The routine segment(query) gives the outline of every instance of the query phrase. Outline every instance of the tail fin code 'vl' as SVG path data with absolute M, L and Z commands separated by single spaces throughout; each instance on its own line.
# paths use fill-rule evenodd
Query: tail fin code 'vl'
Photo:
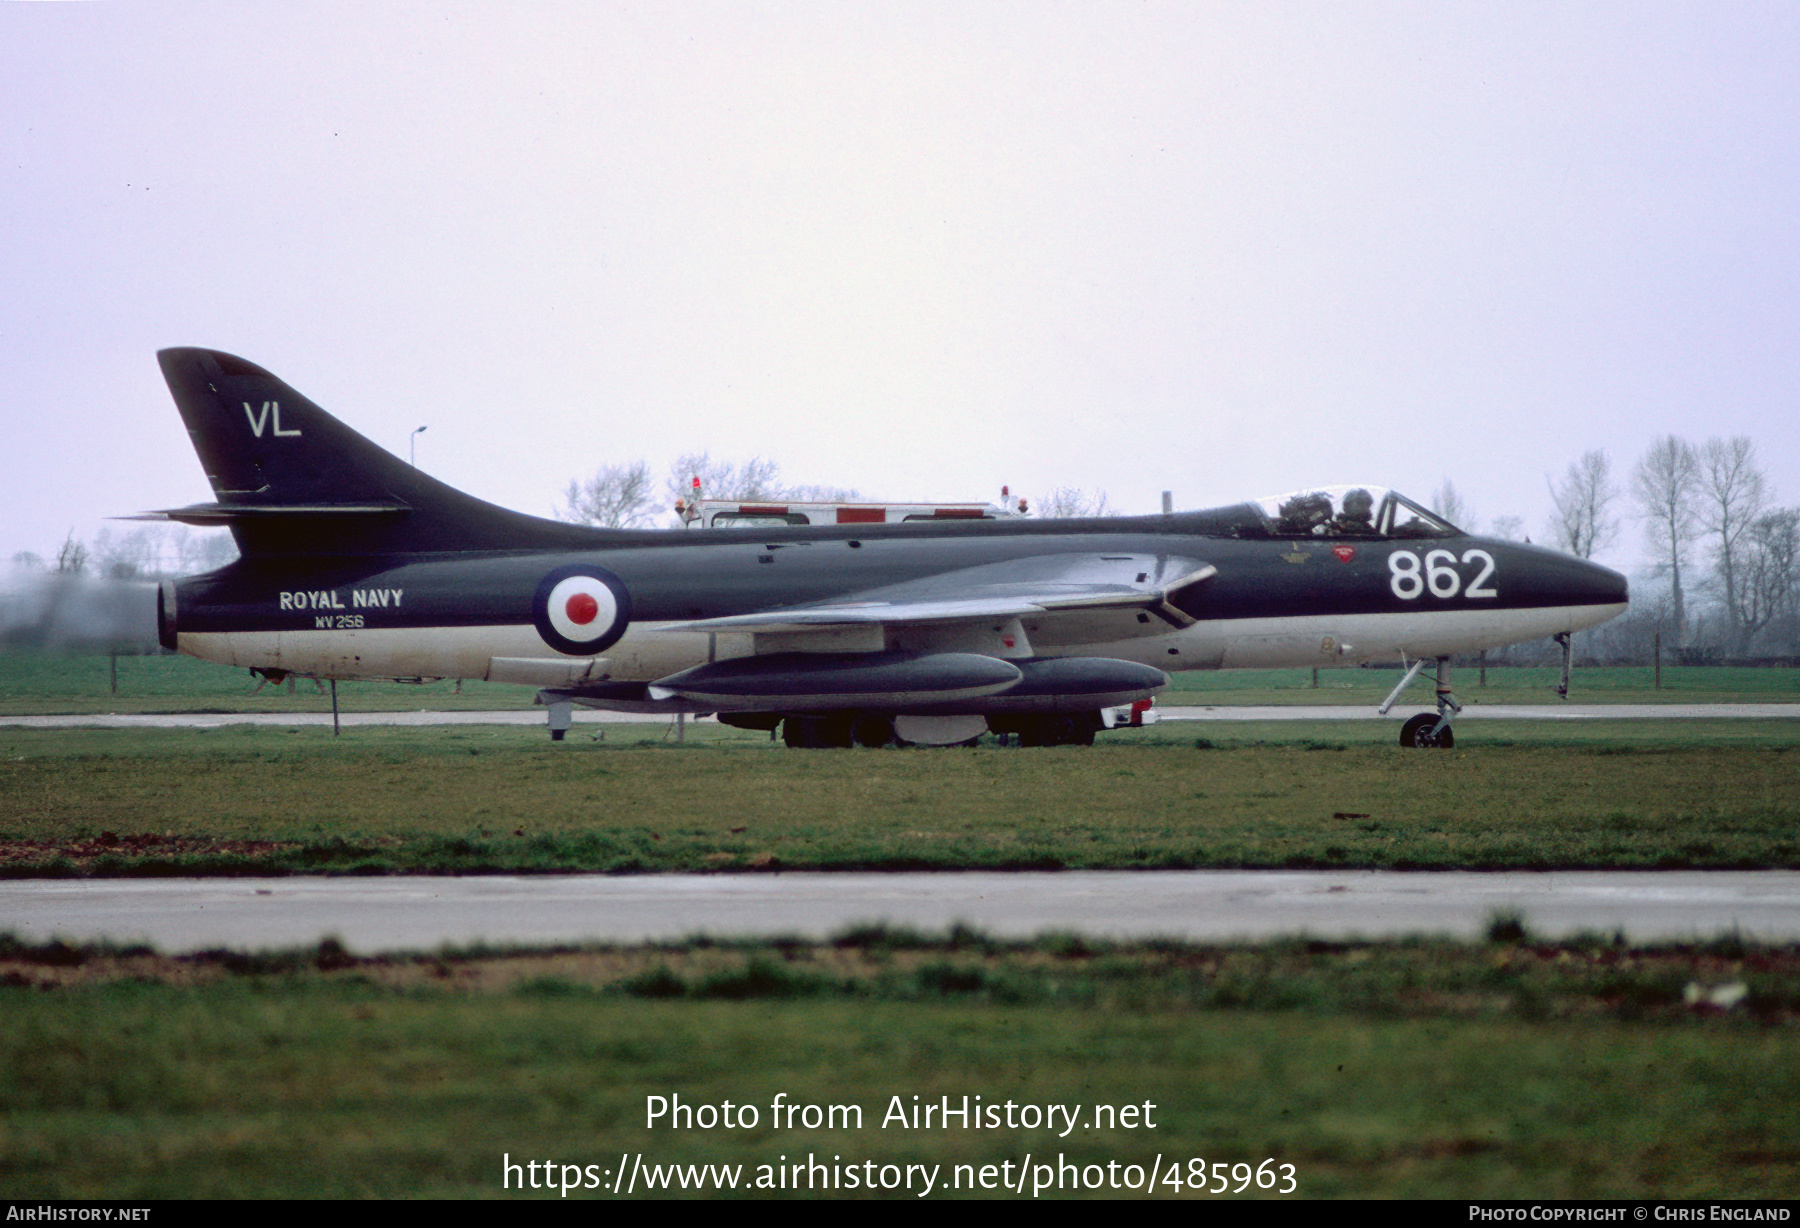
M 229 354 L 195 347 L 160 350 L 158 361 L 218 501 L 158 513 L 181 523 L 229 526 L 243 555 L 374 554 L 480 550 L 580 548 L 594 546 L 598 531 L 524 515 L 474 498 L 422 473 L 354 431 L 264 369 Z

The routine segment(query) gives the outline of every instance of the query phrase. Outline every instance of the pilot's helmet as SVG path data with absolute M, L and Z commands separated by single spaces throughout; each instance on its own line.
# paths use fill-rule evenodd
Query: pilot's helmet
M 1373 508 L 1373 497 L 1367 489 L 1356 488 L 1347 492 L 1343 498 L 1343 512 L 1346 517 L 1361 520 L 1370 518 Z
M 1295 494 L 1286 500 L 1279 509 L 1280 530 L 1289 533 L 1303 533 L 1330 520 L 1332 504 L 1329 496 L 1321 492 L 1309 491 Z

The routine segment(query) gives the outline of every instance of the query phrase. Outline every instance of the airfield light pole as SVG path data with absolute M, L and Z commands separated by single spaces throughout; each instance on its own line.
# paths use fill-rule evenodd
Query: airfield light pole
M 414 430 L 409 436 L 409 462 L 412 467 L 416 468 L 416 436 L 426 430 L 428 426 L 422 425 Z

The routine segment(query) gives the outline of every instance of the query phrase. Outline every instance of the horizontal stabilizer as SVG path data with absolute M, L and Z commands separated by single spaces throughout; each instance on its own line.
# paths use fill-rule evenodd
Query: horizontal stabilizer
M 228 526 L 234 523 L 263 518 L 295 517 L 392 516 L 404 514 L 412 510 L 408 505 L 395 501 L 378 503 L 337 504 L 317 503 L 277 505 L 229 504 L 224 503 L 198 504 L 180 508 L 155 510 L 118 519 L 169 521 L 204 527 Z

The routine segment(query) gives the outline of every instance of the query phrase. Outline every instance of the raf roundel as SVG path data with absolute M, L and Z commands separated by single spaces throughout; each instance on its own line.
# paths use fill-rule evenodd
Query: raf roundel
M 558 651 L 571 655 L 593 655 L 606 649 L 621 637 L 630 619 L 630 599 L 624 585 L 615 575 L 596 567 L 580 565 L 556 569 L 542 579 L 533 602 L 534 624 L 543 640 Z

